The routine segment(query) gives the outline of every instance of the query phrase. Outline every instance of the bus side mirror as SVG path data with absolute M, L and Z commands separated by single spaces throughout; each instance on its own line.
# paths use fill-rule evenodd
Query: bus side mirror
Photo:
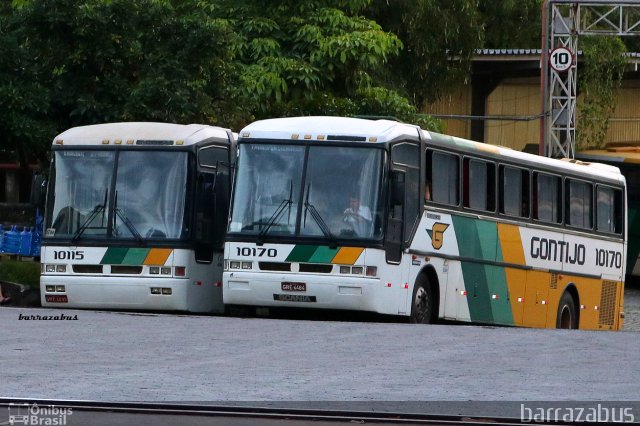
M 391 187 L 390 189 L 391 193 L 391 197 L 390 197 L 392 205 L 401 205 L 404 203 L 405 193 L 405 173 L 401 171 L 392 171 L 391 178 Z
M 47 181 L 45 177 L 41 174 L 35 174 L 32 179 L 31 189 L 30 194 L 30 204 L 39 209 L 43 209 L 45 204 L 46 198 L 46 193 Z

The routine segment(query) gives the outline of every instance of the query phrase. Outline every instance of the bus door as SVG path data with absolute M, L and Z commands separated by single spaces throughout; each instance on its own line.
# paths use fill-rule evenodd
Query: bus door
M 391 150 L 391 157 L 393 168 L 391 175 L 390 202 L 390 211 L 388 225 L 389 243 L 387 253 L 387 263 L 395 259 L 399 264 L 399 275 L 401 279 L 401 290 L 398 307 L 398 313 L 406 313 L 412 296 L 413 285 L 421 268 L 413 266 L 412 256 L 404 253 L 411 244 L 419 221 L 423 202 L 420 189 L 420 147 L 418 143 L 412 142 L 401 142 L 394 145 Z

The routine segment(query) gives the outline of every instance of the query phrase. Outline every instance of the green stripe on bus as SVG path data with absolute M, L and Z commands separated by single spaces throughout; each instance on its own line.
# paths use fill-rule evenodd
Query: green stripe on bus
M 331 263 L 331 262 L 337 253 L 340 249 L 339 247 L 334 249 L 330 248 L 327 246 L 319 246 L 310 258 L 309 261 L 311 263 Z
M 101 264 L 120 264 L 125 257 L 129 249 L 127 248 L 113 247 L 107 248 L 107 250 L 100 263 Z
M 128 265 L 142 265 L 150 250 L 146 248 L 130 248 L 121 262 L 121 264 Z
M 473 262 L 461 262 L 464 279 L 470 316 L 473 322 L 485 322 L 512 325 L 513 319 L 505 271 L 503 267 Z M 502 260 L 502 254 L 499 243 L 496 223 L 469 218 L 454 216 L 452 217 L 458 240 L 458 245 L 461 257 L 493 262 Z
M 288 256 L 285 261 L 288 262 L 308 262 L 315 252 L 319 246 L 305 245 L 296 245 Z

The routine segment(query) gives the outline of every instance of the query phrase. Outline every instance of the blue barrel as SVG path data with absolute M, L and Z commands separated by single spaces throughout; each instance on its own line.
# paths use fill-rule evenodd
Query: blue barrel
M 33 232 L 32 235 L 30 251 L 30 255 L 36 257 L 40 256 L 41 241 L 42 237 L 42 232 L 40 228 L 36 227 Z
M 20 243 L 19 254 L 23 256 L 30 256 L 31 254 L 32 230 L 32 228 L 27 229 L 25 226 L 20 234 Z
M 4 237 L 3 242 L 4 242 L 3 247 L 5 253 L 14 254 L 18 254 L 20 249 L 21 243 L 21 234 L 17 230 L 17 225 L 12 225 L 10 230 L 4 233 Z

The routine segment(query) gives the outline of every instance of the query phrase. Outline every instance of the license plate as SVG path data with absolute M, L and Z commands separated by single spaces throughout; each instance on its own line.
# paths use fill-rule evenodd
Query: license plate
M 306 283 L 300 282 L 283 282 L 282 281 L 281 286 L 282 291 L 303 292 L 307 291 L 306 290 Z
M 46 302 L 55 303 L 68 303 L 68 300 L 67 295 L 45 295 L 45 298 Z

